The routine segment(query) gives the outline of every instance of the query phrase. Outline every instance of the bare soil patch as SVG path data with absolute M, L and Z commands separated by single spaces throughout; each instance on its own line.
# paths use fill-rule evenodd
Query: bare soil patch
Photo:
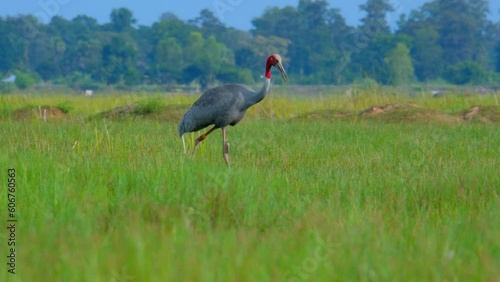
M 305 120 L 323 120 L 346 119 L 371 120 L 384 122 L 407 123 L 423 123 L 446 124 L 458 124 L 466 122 L 475 122 L 492 124 L 493 123 L 500 123 L 500 107 L 490 106 L 474 106 L 455 115 L 449 114 L 434 110 L 425 108 L 415 103 L 407 102 L 403 103 L 387 104 L 373 106 L 360 112 L 346 112 L 330 109 L 319 111 L 310 112 L 299 116 L 294 119 Z
M 324 120 L 339 119 L 352 117 L 355 113 L 328 109 L 326 110 L 317 111 L 306 113 L 301 115 L 294 119 L 305 120 Z
M 119 120 L 128 119 L 143 118 L 161 121 L 172 122 L 178 122 L 181 118 L 190 105 L 182 104 L 171 105 L 163 106 L 155 108 L 144 108 L 141 104 L 137 103 L 133 103 L 124 105 L 102 113 L 98 114 L 97 117 L 104 118 L 112 120 Z
M 500 123 L 500 107 L 490 106 L 475 106 L 463 111 L 461 114 L 464 121 L 470 122 L 493 123 Z
M 413 103 L 397 103 L 395 104 L 391 104 L 376 106 L 372 107 L 361 112 L 359 115 L 364 118 L 390 122 L 404 122 L 427 123 L 452 124 L 457 124 L 463 121 L 460 117 L 454 116 L 434 110 L 424 108 L 417 104 Z
M 38 119 L 43 120 L 45 116 L 47 121 L 60 120 L 70 119 L 70 116 L 61 109 L 57 107 L 51 106 L 28 106 L 15 110 L 12 115 L 13 119 L 17 121 L 32 120 Z

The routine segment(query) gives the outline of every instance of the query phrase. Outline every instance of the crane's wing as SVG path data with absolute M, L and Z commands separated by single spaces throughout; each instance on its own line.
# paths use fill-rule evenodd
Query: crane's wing
M 210 89 L 203 93 L 197 101 L 192 105 L 195 106 L 205 107 L 215 105 L 232 105 L 236 98 L 242 98 L 249 93 L 254 93 L 255 91 L 249 87 L 245 85 L 241 84 L 227 84 Z M 243 97 L 238 97 L 242 95 Z
M 200 97 L 184 115 L 179 126 L 179 135 L 181 135 L 185 132 L 191 132 L 200 130 L 212 124 L 221 127 L 238 122 L 243 116 L 246 110 L 244 106 L 245 104 L 245 97 L 252 93 L 256 92 L 249 87 L 239 84 L 229 84 L 210 89 L 203 93 Z

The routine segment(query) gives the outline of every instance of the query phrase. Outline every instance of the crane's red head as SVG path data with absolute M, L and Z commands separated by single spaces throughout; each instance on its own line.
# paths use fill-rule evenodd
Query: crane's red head
M 288 82 L 288 78 L 286 73 L 283 67 L 282 62 L 281 56 L 277 54 L 272 54 L 272 55 L 268 57 L 266 65 L 266 78 L 270 79 L 271 77 L 271 67 L 273 66 L 277 68 L 281 73 L 282 77 L 285 82 Z

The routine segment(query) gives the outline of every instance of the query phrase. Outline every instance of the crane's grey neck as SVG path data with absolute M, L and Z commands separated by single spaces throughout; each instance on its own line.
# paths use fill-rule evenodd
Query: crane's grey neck
M 271 86 L 270 79 L 271 78 L 264 78 L 264 83 L 262 89 L 258 92 L 254 92 L 247 96 L 246 99 L 246 104 L 247 108 L 257 103 L 258 103 L 265 98 L 265 97 L 270 90 L 270 84 Z

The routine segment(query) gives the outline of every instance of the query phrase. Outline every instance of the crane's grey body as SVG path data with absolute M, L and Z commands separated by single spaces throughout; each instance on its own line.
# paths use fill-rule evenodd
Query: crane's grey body
M 261 101 L 266 95 L 270 88 L 270 80 L 266 78 L 264 85 L 260 92 L 257 92 L 245 85 L 239 84 L 229 84 L 220 86 L 209 90 L 203 93 L 200 97 L 184 115 L 178 127 L 179 137 L 185 133 L 198 131 L 210 125 L 214 125 L 218 128 L 224 128 L 229 125 L 233 126 L 240 122 L 249 107 Z

